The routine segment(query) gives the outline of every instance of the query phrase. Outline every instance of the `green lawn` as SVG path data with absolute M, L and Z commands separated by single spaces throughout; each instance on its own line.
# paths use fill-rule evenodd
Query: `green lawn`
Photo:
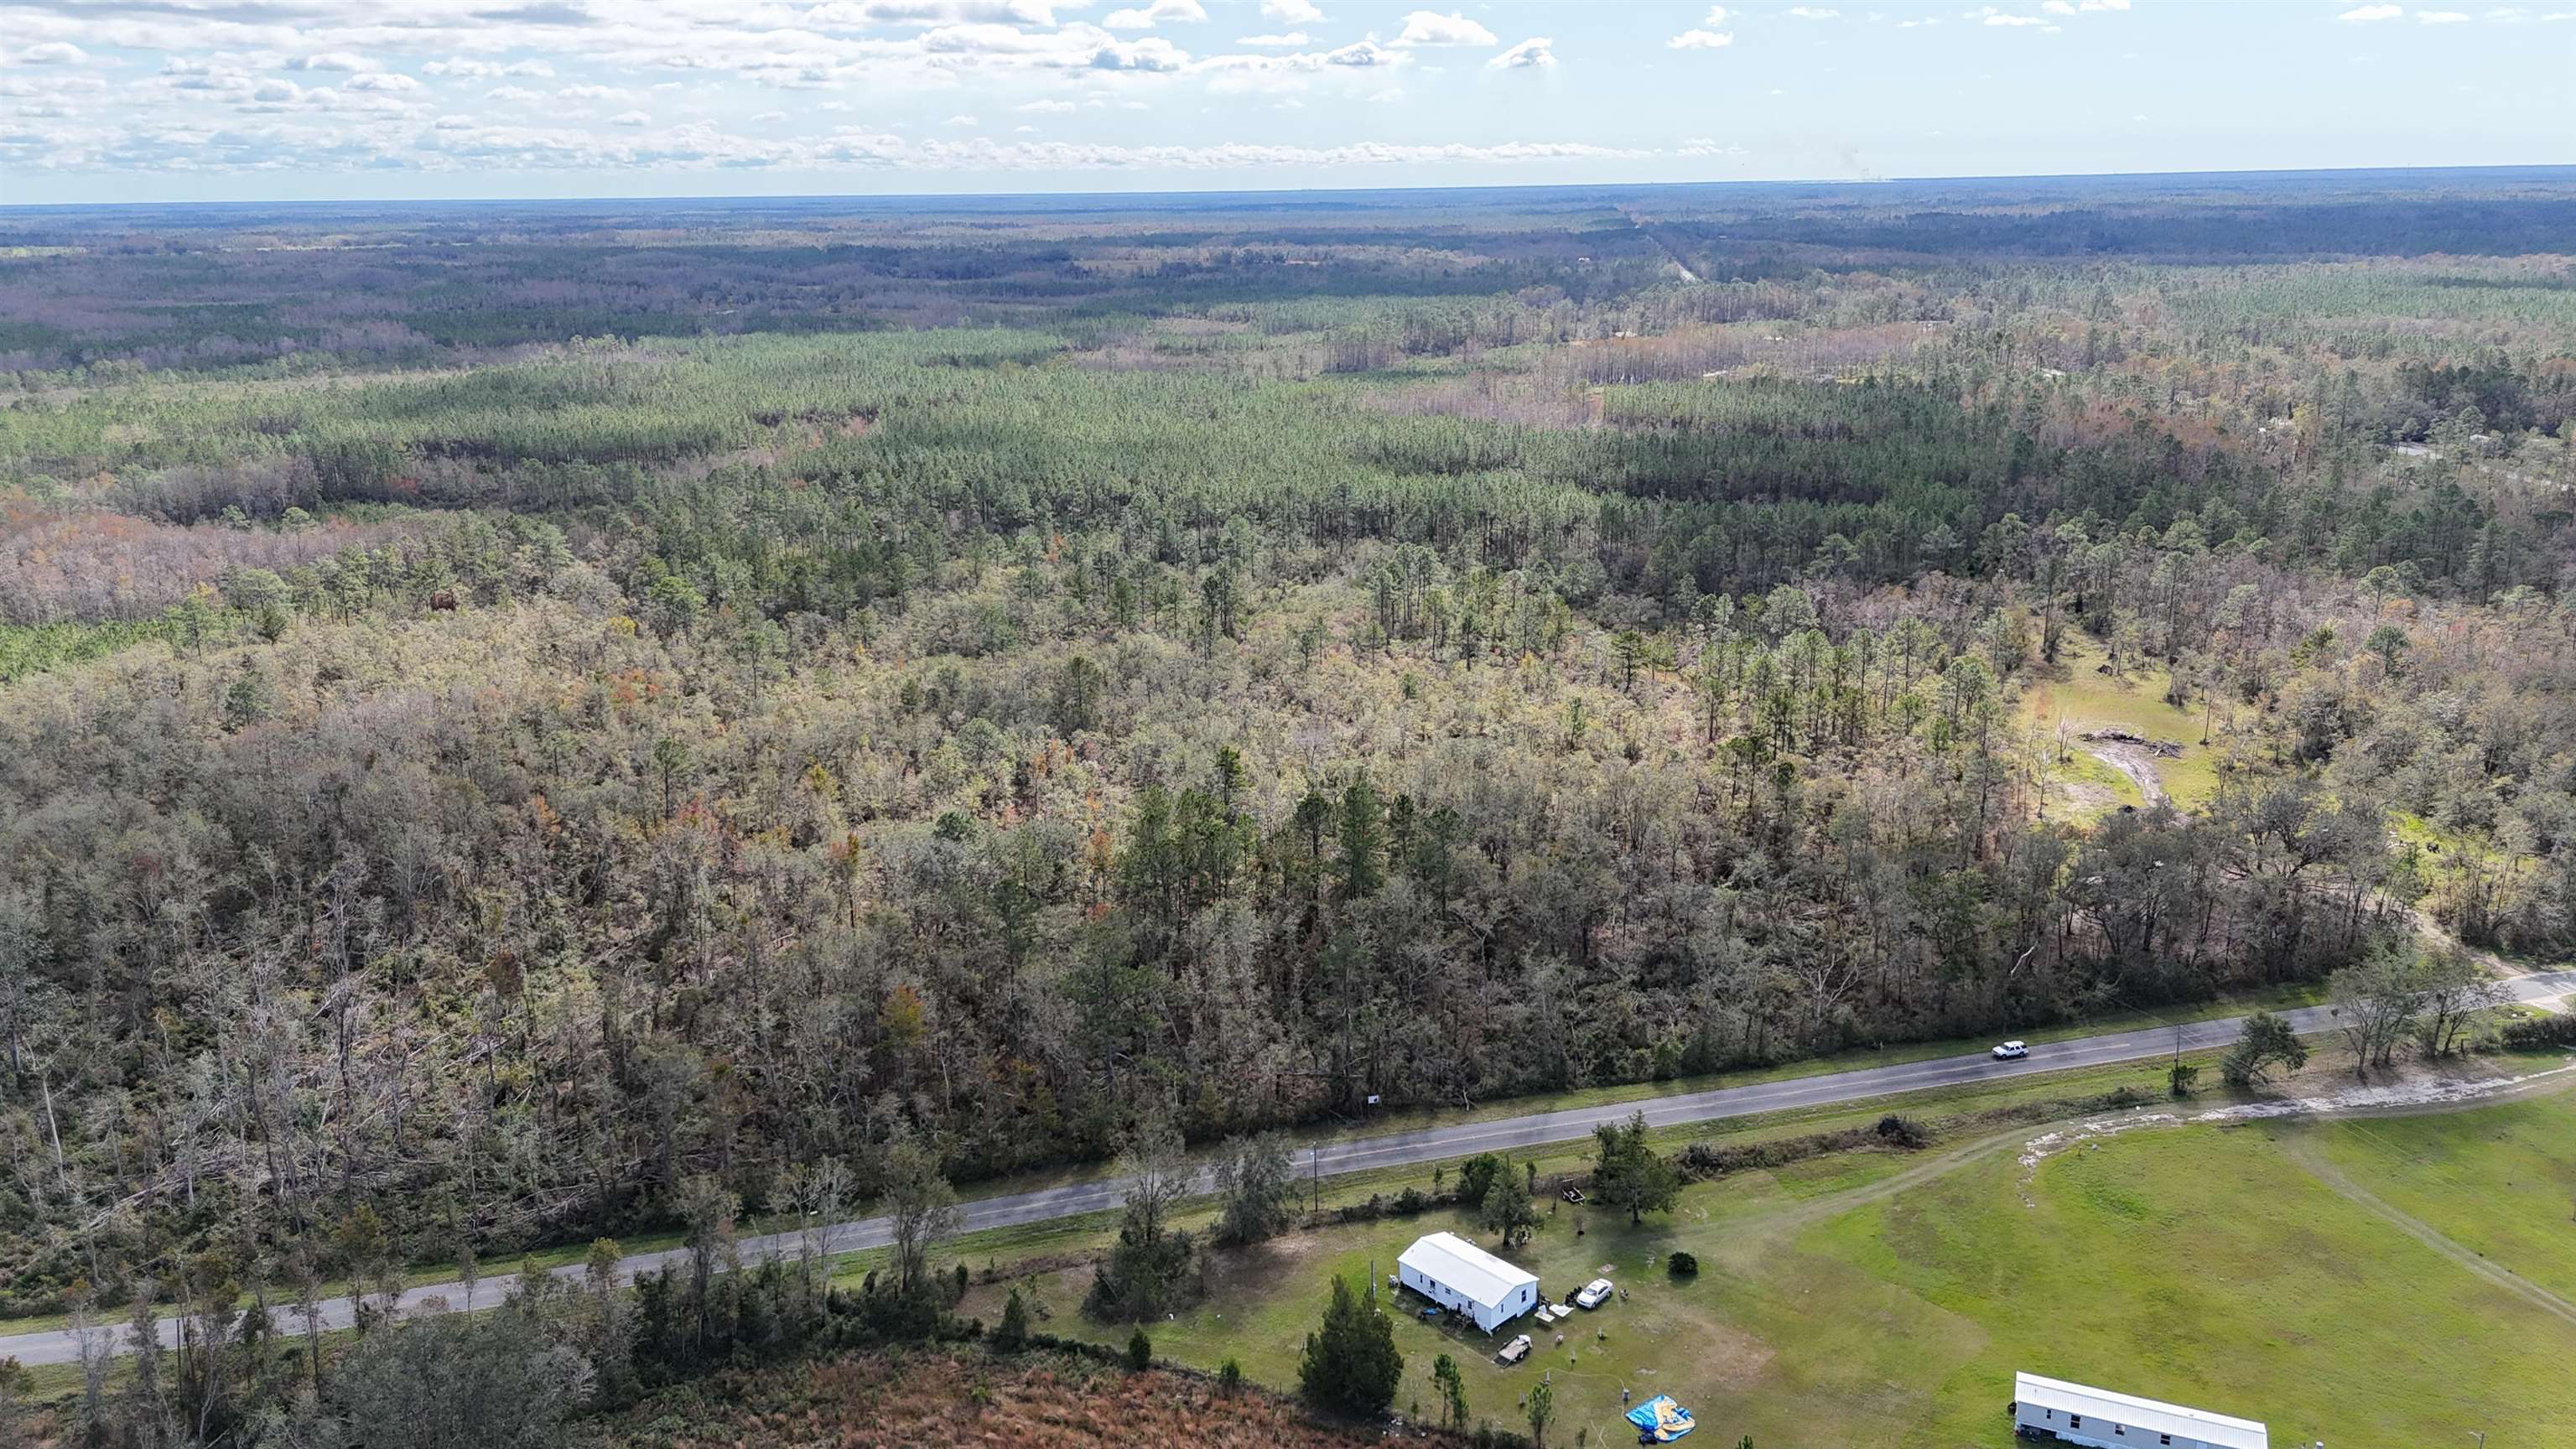
M 2564 1191 L 2518 1188 L 2576 1162 L 2576 1098 L 2559 1095 L 2420 1119 L 2141 1130 L 2023 1166 L 2015 1150 L 2026 1133 L 1915 1154 L 1851 1153 L 1691 1188 L 1675 1215 L 1634 1230 L 1612 1215 L 1560 1208 L 1516 1257 L 1553 1293 L 1605 1272 L 1635 1296 L 1556 1330 L 1537 1330 L 1542 1350 L 1518 1369 L 1494 1366 L 1486 1338 L 1400 1318 L 1396 1336 L 1409 1361 L 1397 1408 L 1430 1403 L 1429 1361 L 1446 1350 L 1467 1368 L 1472 1408 L 1498 1424 L 1518 1423 L 1520 1395 L 1544 1372 L 1554 1379 L 1560 1414 L 1550 1442 L 1624 1443 L 1621 1393 L 1671 1392 L 1695 1409 L 1712 1443 L 1992 1446 L 2011 1443 L 2003 1409 L 2015 1369 L 2031 1369 L 2267 1420 L 2280 1444 L 2445 1444 L 2483 1427 L 2498 1444 L 2576 1444 L 2576 1404 L 2564 1392 L 2576 1354 L 2576 1324 L 2473 1274 L 2300 1167 L 2292 1149 L 2309 1143 L 2446 1232 L 2514 1255 L 2537 1280 L 2576 1270 Z M 1476 1233 L 1460 1214 L 1306 1232 L 1220 1261 L 1207 1304 L 1148 1330 L 1160 1354 L 1210 1369 L 1232 1356 L 1256 1379 L 1286 1386 L 1333 1275 L 1384 1275 L 1415 1236 L 1440 1228 Z M 1126 1331 L 1081 1320 L 1079 1270 L 1039 1279 L 1054 1329 L 1123 1343 Z M 1672 1281 L 1659 1263 L 1675 1247 L 1700 1255 L 1697 1279 Z M 1002 1290 L 979 1288 L 966 1307 L 992 1320 Z
M 2384 1202 L 2495 1263 L 2565 1298 L 2576 1301 L 2576 1098 L 2554 1094 L 2468 1114 L 2468 1120 L 2437 1116 L 2349 1121 L 2320 1128 L 2312 1139 L 2325 1159 Z

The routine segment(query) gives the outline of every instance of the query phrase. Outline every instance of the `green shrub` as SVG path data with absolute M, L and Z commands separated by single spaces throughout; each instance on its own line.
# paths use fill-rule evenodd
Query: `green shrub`
M 2576 1011 L 2558 1014 L 2537 1016 L 2507 1023 L 2500 1031 L 2501 1045 L 2512 1050 L 2532 1050 L 2553 1047 L 2576 1047 Z

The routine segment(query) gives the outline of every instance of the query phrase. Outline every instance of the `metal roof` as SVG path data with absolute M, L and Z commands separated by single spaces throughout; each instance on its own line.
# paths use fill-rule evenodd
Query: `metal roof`
M 2232 1449 L 2269 1449 L 2267 1427 L 2262 1423 L 2026 1373 L 2016 1373 L 2016 1402 L 2054 1409 L 2064 1413 L 2094 1416 L 2147 1432 L 2181 1436 Z
M 1537 1283 L 1536 1276 L 1446 1231 L 1421 1237 L 1399 1257 L 1399 1264 L 1458 1292 L 1484 1307 L 1499 1307 L 1516 1288 Z

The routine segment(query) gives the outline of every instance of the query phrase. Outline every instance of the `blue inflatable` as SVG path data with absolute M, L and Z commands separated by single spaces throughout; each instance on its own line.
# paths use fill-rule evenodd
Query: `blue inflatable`
M 1630 1410 L 1625 1417 L 1640 1430 L 1640 1443 L 1669 1443 L 1691 1433 L 1695 1427 L 1695 1422 L 1689 1410 L 1679 1405 L 1669 1396 L 1659 1396 Z

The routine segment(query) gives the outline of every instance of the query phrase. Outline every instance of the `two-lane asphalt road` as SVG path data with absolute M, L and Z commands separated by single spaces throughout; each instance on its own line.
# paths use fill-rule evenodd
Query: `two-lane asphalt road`
M 2156 1057 L 2176 1049 L 2176 1028 L 2163 1027 L 2065 1040 L 2035 1047 L 2027 1059 L 2000 1062 L 1983 1053 L 1926 1059 L 1906 1063 L 1318 1143 L 1299 1153 L 1300 1169 L 1326 1176 L 1576 1140 L 1641 1110 L 1650 1125 L 1673 1126 Z M 962 1232 L 1069 1218 L 1118 1208 L 1122 1194 L 1116 1181 L 1094 1181 L 977 1199 L 962 1205 Z M 81 1351 L 72 1331 L 60 1330 L 0 1337 L 0 1354 L 30 1366 L 76 1361 Z M 883 1246 L 891 1240 L 887 1218 L 878 1217 L 837 1224 L 826 1233 L 826 1250 L 836 1254 Z M 2502 984 L 2515 1000 L 2534 1003 L 2576 993 L 2576 969 L 2510 978 Z M 465 1286 L 452 1281 L 407 1289 L 398 1302 L 404 1314 L 464 1308 Z M 2178 1030 L 2182 1050 L 2218 1048 L 2237 1037 L 2241 1017 L 2186 1023 Z M 621 1280 L 683 1260 L 680 1249 L 629 1256 L 619 1262 Z M 792 1234 L 749 1238 L 741 1246 L 746 1261 L 798 1250 Z M 2283 1013 L 2296 1031 L 2309 1035 L 2333 1028 L 2331 1009 L 2313 1006 Z M 351 1301 L 338 1297 L 319 1304 L 318 1319 L 325 1329 L 348 1327 L 352 1320 Z M 503 1276 L 480 1285 L 474 1307 L 496 1305 L 509 1286 Z M 100 1343 L 124 1351 L 122 1328 L 94 1330 Z M 281 1326 L 300 1333 L 305 1327 L 300 1312 L 287 1308 Z M 175 1341 L 175 1319 L 161 1322 L 165 1342 Z M 553 1270 L 559 1277 L 578 1277 L 583 1269 L 571 1265 Z

